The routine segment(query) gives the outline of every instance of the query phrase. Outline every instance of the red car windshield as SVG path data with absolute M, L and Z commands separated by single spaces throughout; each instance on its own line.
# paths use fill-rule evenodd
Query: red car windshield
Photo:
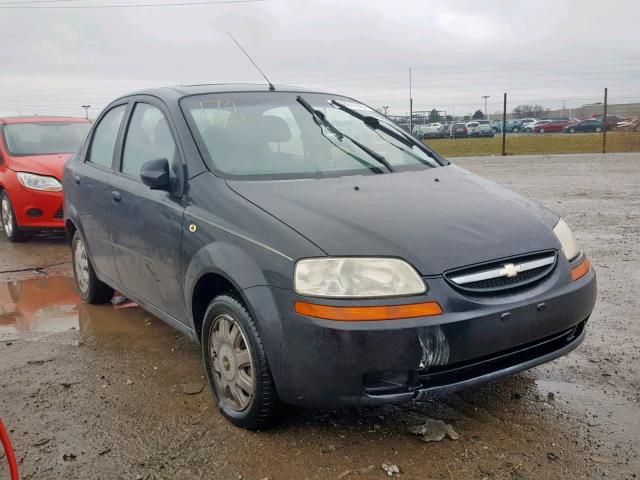
M 68 122 L 36 122 L 32 123 L 18 123 L 5 125 L 3 131 L 6 147 L 9 153 L 16 156 L 41 155 L 64 153 L 74 153 L 79 150 L 90 127 L 90 123 Z

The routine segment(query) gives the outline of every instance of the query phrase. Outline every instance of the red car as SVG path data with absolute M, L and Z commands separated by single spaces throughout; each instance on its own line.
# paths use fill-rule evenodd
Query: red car
M 5 235 L 11 241 L 18 241 L 23 239 L 28 231 L 64 228 L 62 187 L 61 183 L 64 163 L 80 148 L 90 126 L 90 122 L 82 118 L 50 117 L 12 117 L 0 119 L 0 217 Z
M 563 132 L 564 128 L 571 123 L 569 120 L 553 120 L 546 123 L 540 123 L 535 125 L 533 129 L 534 133 L 542 133 Z

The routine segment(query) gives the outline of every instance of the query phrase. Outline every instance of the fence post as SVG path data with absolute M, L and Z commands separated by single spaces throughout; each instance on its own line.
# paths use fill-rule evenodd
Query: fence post
M 504 96 L 503 114 L 502 127 L 502 156 L 506 155 L 506 122 L 507 100 L 507 94 L 505 91 Z
M 605 87 L 604 92 L 604 108 L 603 131 L 603 135 L 602 154 L 606 153 L 606 148 L 607 128 L 607 114 L 608 106 L 607 108 L 608 98 L 608 88 Z

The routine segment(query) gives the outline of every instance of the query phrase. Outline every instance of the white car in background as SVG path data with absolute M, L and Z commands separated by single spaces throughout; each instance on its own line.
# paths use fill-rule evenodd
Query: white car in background
M 435 122 L 423 125 L 417 125 L 414 129 L 413 134 L 419 138 L 444 138 L 443 128 L 443 124 Z
M 492 122 L 489 120 L 478 120 L 477 122 L 479 126 L 479 133 L 478 131 L 479 136 L 484 137 L 492 137 L 495 135 L 492 126 Z
M 533 129 L 535 125 L 539 120 L 540 119 L 532 118 L 521 119 L 522 128 L 521 126 L 521 131 L 526 132 L 533 132 Z
M 475 137 L 480 136 L 480 126 L 478 122 L 479 121 L 476 121 L 466 122 L 467 134 L 470 137 Z

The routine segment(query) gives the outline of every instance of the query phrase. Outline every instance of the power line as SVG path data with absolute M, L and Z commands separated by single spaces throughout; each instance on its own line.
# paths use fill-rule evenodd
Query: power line
M 232 4 L 254 3 L 261 2 L 266 2 L 270 0 L 206 0 L 204 1 L 195 1 L 183 2 L 134 4 L 114 4 L 92 5 L 44 5 L 32 6 L 10 5 L 1 5 L 0 9 L 81 9 L 125 8 L 152 7 L 186 6 L 203 5 Z

